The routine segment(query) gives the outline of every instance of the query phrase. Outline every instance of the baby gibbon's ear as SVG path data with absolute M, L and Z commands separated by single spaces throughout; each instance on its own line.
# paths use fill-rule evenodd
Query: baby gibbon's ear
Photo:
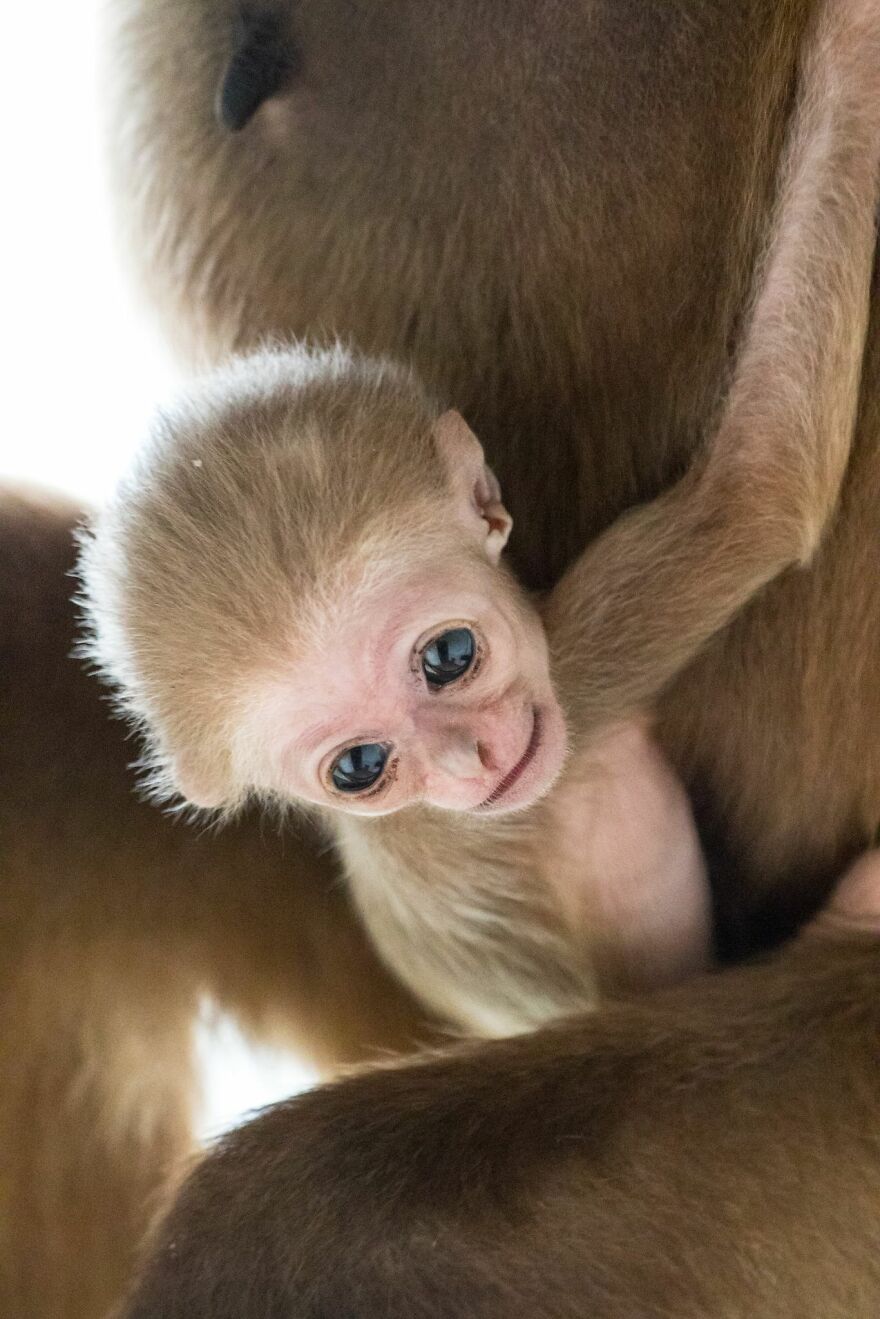
M 512 527 L 512 518 L 502 503 L 499 483 L 486 463 L 482 446 L 458 411 L 450 410 L 440 416 L 434 424 L 433 435 L 452 489 L 461 499 L 462 513 L 469 524 L 479 529 L 487 555 L 493 562 L 497 562 L 508 540 Z

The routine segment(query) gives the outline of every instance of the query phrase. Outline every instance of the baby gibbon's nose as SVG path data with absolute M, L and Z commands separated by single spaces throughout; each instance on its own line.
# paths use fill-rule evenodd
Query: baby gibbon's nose
M 433 768 L 456 778 L 469 779 L 480 777 L 489 766 L 490 760 L 487 749 L 466 728 L 453 728 L 438 732 L 432 740 L 430 751 Z

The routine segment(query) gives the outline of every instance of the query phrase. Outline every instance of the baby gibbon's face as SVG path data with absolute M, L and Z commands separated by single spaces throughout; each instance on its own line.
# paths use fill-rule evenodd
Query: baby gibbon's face
M 301 650 L 287 674 L 277 672 L 254 692 L 241 744 L 254 786 L 356 814 L 387 814 L 418 802 L 449 810 L 498 814 L 528 807 L 549 789 L 562 767 L 566 749 L 565 723 L 550 681 L 547 647 L 539 617 L 510 581 L 499 569 L 464 559 L 461 565 L 415 569 L 409 577 L 359 595 L 356 614 L 329 628 L 304 656 Z

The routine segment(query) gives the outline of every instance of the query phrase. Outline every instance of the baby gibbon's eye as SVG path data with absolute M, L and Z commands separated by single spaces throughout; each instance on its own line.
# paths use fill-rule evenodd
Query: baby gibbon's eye
M 464 675 L 472 665 L 477 651 L 476 639 L 469 628 L 459 627 L 446 631 L 429 643 L 422 653 L 422 670 L 429 686 L 440 687 L 450 684 Z
M 384 771 L 388 760 L 389 748 L 376 742 L 349 747 L 333 763 L 330 774 L 334 787 L 341 792 L 351 794 L 360 792 L 373 786 L 378 782 Z

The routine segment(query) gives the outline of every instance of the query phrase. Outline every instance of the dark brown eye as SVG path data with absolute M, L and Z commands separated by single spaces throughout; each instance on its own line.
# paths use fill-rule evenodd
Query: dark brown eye
M 359 793 L 375 785 L 383 775 L 388 759 L 389 749 L 381 744 L 371 743 L 350 747 L 337 758 L 332 767 L 330 776 L 334 786 L 338 791 L 350 794 Z
M 450 684 L 463 676 L 471 668 L 477 649 L 474 634 L 466 627 L 451 629 L 443 633 L 431 642 L 422 653 L 422 669 L 429 686 L 440 687 Z

